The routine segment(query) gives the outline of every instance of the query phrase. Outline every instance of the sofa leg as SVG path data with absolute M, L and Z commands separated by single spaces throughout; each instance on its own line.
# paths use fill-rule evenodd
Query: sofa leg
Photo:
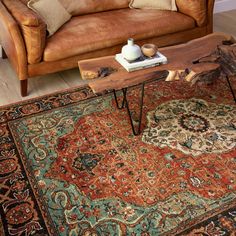
M 21 92 L 21 96 L 23 97 L 27 96 L 27 94 L 28 80 L 26 79 L 24 80 L 20 80 Z
M 6 53 L 3 48 L 2 46 L 2 58 L 4 59 L 8 58 Z

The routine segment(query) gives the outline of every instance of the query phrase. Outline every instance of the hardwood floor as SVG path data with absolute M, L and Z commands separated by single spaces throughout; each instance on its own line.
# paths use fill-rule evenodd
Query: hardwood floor
M 48 75 L 41 77 L 37 77 L 29 80 L 29 87 L 28 91 L 29 95 L 23 98 L 20 96 L 19 87 L 19 82 L 7 59 L 0 59 L 0 106 L 5 105 L 19 101 L 28 99 L 40 96 L 69 88 L 78 86 L 84 84 L 84 81 L 81 80 L 80 74 L 78 69 L 74 69 Z M 218 31 L 228 33 L 232 35 L 236 38 L 236 10 L 226 12 L 214 14 L 214 31 Z
M 224 12 L 215 14 L 214 17 L 214 31 L 217 32 L 224 32 L 233 35 L 236 39 L 236 10 L 231 10 L 233 11 Z
M 40 76 L 30 79 L 28 83 L 28 97 L 21 97 L 20 92 L 20 83 L 7 59 L 0 59 L 0 106 L 12 103 L 19 101 L 25 100 L 40 96 L 58 91 L 63 90 L 81 85 L 86 83 L 80 77 L 79 69 L 75 69 L 64 71 L 59 73 L 55 73 L 43 76 Z

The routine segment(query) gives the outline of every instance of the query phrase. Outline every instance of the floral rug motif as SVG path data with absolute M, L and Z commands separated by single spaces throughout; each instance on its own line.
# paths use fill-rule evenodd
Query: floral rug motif
M 236 122 L 235 118 L 236 107 L 226 81 L 222 77 L 211 85 L 191 86 L 183 81 L 167 82 L 161 81 L 147 84 L 145 89 L 144 110 L 141 136 L 133 136 L 126 110 L 117 110 L 112 93 L 96 97 L 88 87 L 74 89 L 11 105 L 0 108 L 0 235 L 7 235 L 94 236 L 111 236 L 206 235 L 233 235 L 236 231 Z M 138 88 L 128 90 L 128 96 L 135 120 L 138 115 L 137 111 L 140 92 Z M 236 90 L 236 80 L 232 80 L 233 86 Z
M 153 111 L 148 113 L 148 126 L 143 133 L 143 141 L 152 144 L 161 148 L 164 147 L 168 147 L 176 149 L 186 154 L 195 156 L 207 153 L 221 153 L 229 151 L 236 148 L 236 138 L 235 134 L 236 130 L 236 113 L 235 106 L 226 105 L 224 104 L 216 104 L 211 102 L 207 102 L 201 99 L 191 99 L 187 100 L 183 99 L 184 100 L 172 100 L 161 104 Z

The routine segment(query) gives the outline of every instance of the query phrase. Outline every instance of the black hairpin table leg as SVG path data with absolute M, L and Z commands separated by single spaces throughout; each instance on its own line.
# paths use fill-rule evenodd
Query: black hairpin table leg
M 127 88 L 122 89 L 123 97 L 122 103 L 120 107 L 119 104 L 117 97 L 116 92 L 114 89 L 113 91 L 116 103 L 118 109 L 121 109 L 126 107 L 130 122 L 133 133 L 136 136 L 140 134 L 141 132 L 142 115 L 143 111 L 143 105 L 144 91 L 145 83 L 142 83 L 141 86 L 141 95 L 139 105 L 139 118 L 137 127 L 136 129 L 132 118 L 132 114 L 130 109 L 128 100 L 127 99 Z
M 226 77 L 230 90 L 233 97 L 235 104 L 236 102 L 236 97 L 233 89 L 231 85 L 230 80 L 227 74 Z
M 132 129 L 134 135 L 136 136 L 140 134 L 141 132 L 142 115 L 143 111 L 143 106 L 144 92 L 144 88 L 145 84 L 143 82 L 142 84 L 141 91 L 141 95 L 139 105 L 139 115 L 138 126 L 137 126 L 138 128 L 136 132 L 133 121 L 131 112 L 129 106 L 129 104 L 126 96 L 125 101 L 125 102 L 127 110 L 129 117 L 130 122 Z
M 123 97 L 121 106 L 120 107 L 119 102 L 116 94 L 116 90 L 113 90 L 113 92 L 117 108 L 119 109 L 123 109 L 125 106 L 125 101 L 127 90 L 127 88 L 123 89 L 122 88 Z

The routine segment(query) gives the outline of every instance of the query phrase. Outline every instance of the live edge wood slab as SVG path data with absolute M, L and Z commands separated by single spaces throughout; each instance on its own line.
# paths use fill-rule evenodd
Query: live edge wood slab
M 168 63 L 160 66 L 140 70 L 132 72 L 128 72 L 115 60 L 114 56 L 110 56 L 80 61 L 78 63 L 82 79 L 88 80 L 88 85 L 90 86 L 94 93 L 101 93 L 112 90 L 117 90 L 142 83 L 148 80 L 158 78 L 162 72 L 169 72 L 166 78 L 166 81 L 170 81 L 183 79 L 194 84 L 198 82 L 211 83 L 220 76 L 221 73 L 225 73 L 229 76 L 235 75 L 236 71 L 236 41 L 232 36 L 221 33 L 214 33 L 201 38 L 193 40 L 187 43 L 169 47 L 160 48 L 160 52 L 168 58 Z

